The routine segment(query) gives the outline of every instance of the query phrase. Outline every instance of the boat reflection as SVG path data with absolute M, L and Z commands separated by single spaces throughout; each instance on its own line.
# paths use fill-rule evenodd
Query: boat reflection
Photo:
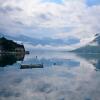
M 23 61 L 25 54 L 23 53 L 21 54 L 0 54 L 0 67 L 6 67 L 8 65 L 12 65 L 18 61 Z

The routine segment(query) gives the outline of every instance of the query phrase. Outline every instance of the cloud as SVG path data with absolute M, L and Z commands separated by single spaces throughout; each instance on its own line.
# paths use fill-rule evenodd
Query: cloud
M 7 7 L 0 7 L 0 12 L 3 13 L 7 13 L 19 11 L 21 11 L 23 10 L 17 7 L 13 8 L 9 6 L 5 6 Z
M 5 2 L 2 0 L 0 0 L 0 20 L 1 18 L 0 25 L 0 31 L 5 33 L 9 33 L 10 35 L 14 34 L 15 35 L 23 34 L 32 37 L 49 37 L 54 38 L 54 37 L 58 38 L 66 37 L 70 35 L 73 36 L 80 38 L 80 39 L 93 37 L 94 35 L 94 33 L 99 33 L 100 31 L 100 27 L 99 23 L 100 17 L 100 5 L 88 6 L 86 2 L 86 0 L 74 0 L 76 1 L 70 0 L 59 0 L 59 4 L 56 0 L 49 1 L 47 2 L 44 0 L 21 0 L 6 0 L 6 2 Z M 66 28 L 66 32 L 65 30 Z

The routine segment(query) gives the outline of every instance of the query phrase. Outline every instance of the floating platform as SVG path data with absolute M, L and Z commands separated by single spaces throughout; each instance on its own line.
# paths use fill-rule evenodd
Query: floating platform
M 20 69 L 25 69 L 38 68 L 43 68 L 43 64 L 32 64 L 30 65 L 21 65 Z

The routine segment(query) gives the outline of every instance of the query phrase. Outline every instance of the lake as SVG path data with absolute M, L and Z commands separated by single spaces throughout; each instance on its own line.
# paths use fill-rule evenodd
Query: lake
M 0 55 L 0 100 L 100 100 L 100 54 L 77 54 L 65 52 L 51 51 L 44 51 L 34 50 L 28 55 Z M 41 68 L 21 69 L 21 64 L 43 64 L 43 68 Z

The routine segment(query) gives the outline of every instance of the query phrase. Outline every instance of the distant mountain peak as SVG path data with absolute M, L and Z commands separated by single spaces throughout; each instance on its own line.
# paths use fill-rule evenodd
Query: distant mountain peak
M 96 37 L 100 36 L 100 33 L 96 33 L 95 35 Z
M 87 53 L 100 53 L 100 33 L 96 33 L 98 34 L 95 34 L 95 36 L 93 40 L 84 46 L 76 49 L 72 51 L 76 52 Z

